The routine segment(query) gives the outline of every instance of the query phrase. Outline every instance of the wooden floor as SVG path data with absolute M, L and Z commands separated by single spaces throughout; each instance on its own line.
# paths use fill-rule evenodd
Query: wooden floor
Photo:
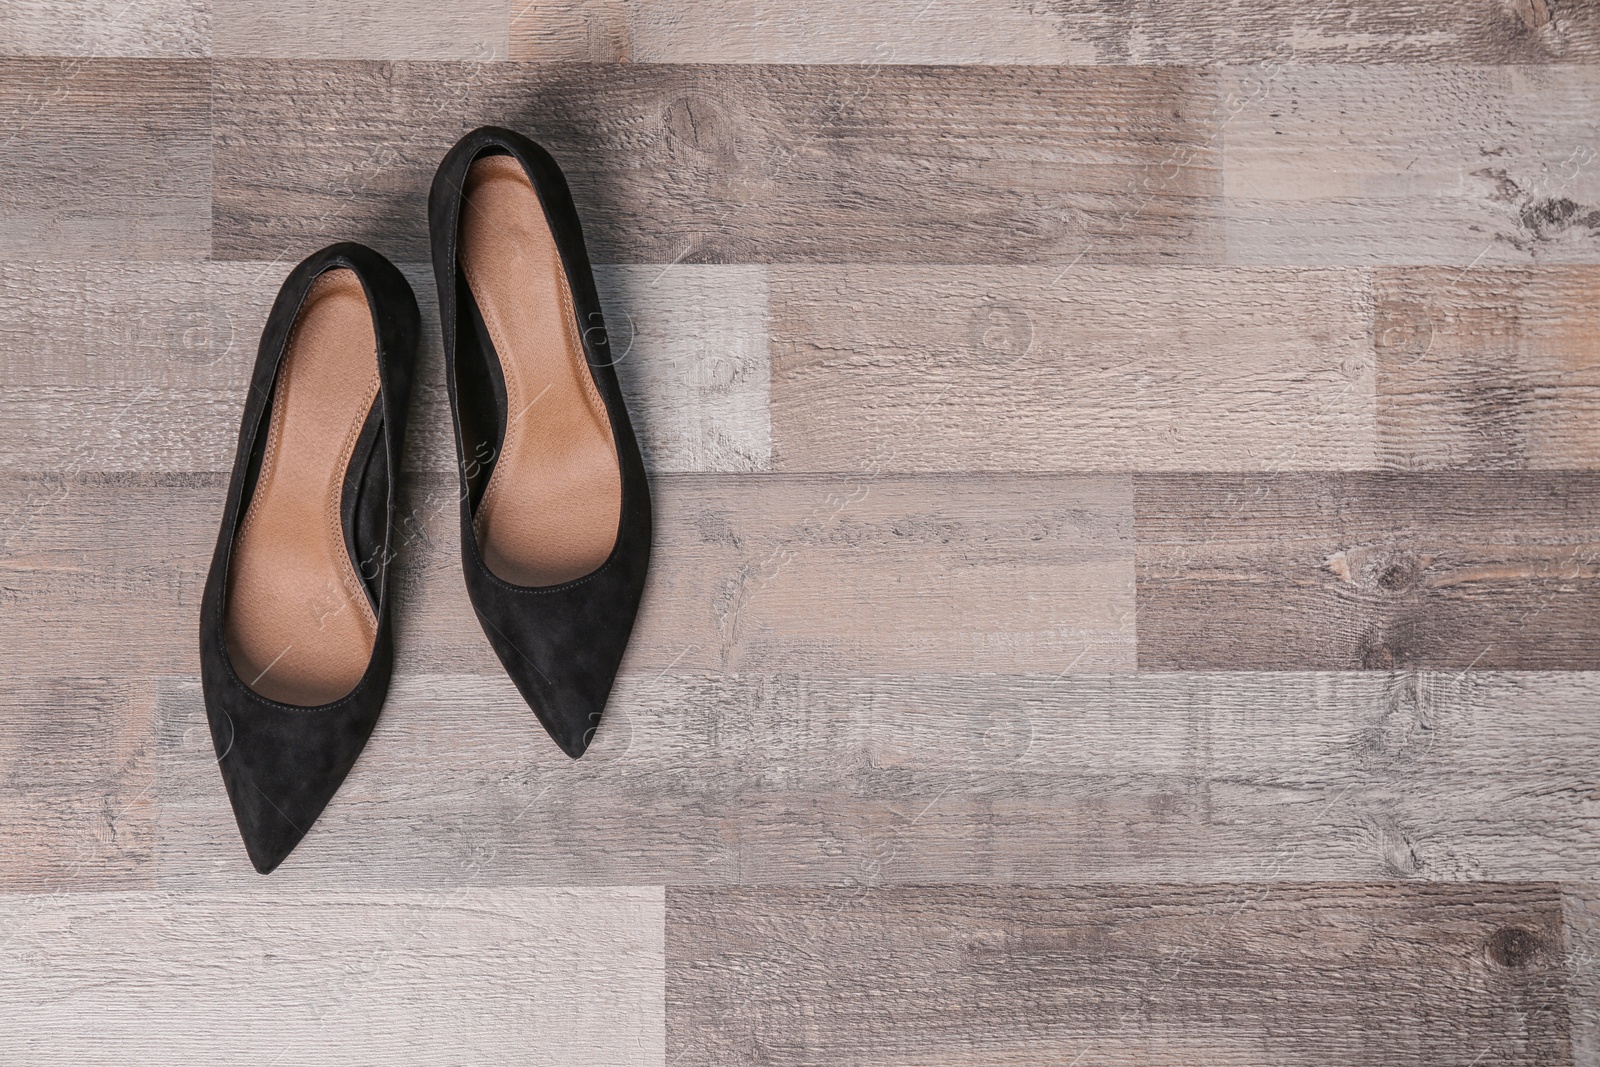
M 0 1058 L 5 1063 L 1116 1064 L 1600 1064 L 1600 1 L 1294 4 L 1254 0 L 744 0 L 345 0 L 3 0 L 0 34 Z M 314 831 L 270 880 L 249 869 L 215 768 L 197 679 L 196 618 L 256 339 L 278 284 L 301 255 L 340 239 L 366 241 L 404 266 L 429 324 L 404 488 L 396 685 L 370 747 Z M 425 234 L 425 190 L 444 149 L 470 127 L 516 126 L 551 147 L 573 184 L 657 496 L 655 568 L 625 669 L 590 755 L 568 762 L 521 704 L 476 624 L 459 575 L 453 466 Z

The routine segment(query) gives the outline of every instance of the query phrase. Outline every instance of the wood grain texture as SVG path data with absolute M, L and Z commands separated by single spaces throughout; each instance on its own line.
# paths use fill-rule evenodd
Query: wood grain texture
M 769 296 L 768 270 L 762 266 L 676 265 L 598 265 L 596 278 L 619 377 L 634 427 L 650 470 L 676 472 L 758 472 L 771 468 L 772 438 L 770 405 Z
M 0 341 L 9 355 L 0 369 L 0 467 L 17 472 L 213 471 L 230 469 L 259 332 L 277 288 L 290 265 L 122 262 L 76 261 L 0 265 Z
M 210 252 L 210 101 L 208 64 L 200 61 L 172 60 L 0 58 L 0 188 L 4 189 L 4 212 L 0 214 L 0 251 L 10 258 L 198 259 Z
M 1515 270 L 1426 268 L 1378 271 L 1376 284 L 1380 448 L 1383 465 L 1395 468 L 1592 469 L 1600 466 L 1600 268 L 1577 266 Z
M 744 669 L 782 666 L 821 670 L 1127 670 L 1134 662 L 1132 517 L 1129 485 L 1112 478 L 1002 478 L 984 482 L 723 475 L 655 478 L 655 561 L 628 657 L 634 667 Z M 192 673 L 196 668 L 194 622 L 227 486 L 224 475 L 83 475 L 8 478 L 0 499 L 7 612 L 0 616 L 0 641 L 19 660 L 46 674 L 69 662 L 76 672 Z M 398 656 L 413 668 L 500 672 L 461 585 L 455 476 L 435 473 L 403 485 L 396 534 L 401 556 L 394 579 Z
M 1559 892 L 1550 885 L 1407 886 L 1322 885 L 1313 887 L 911 888 L 848 890 L 769 888 L 669 889 L 667 897 L 667 1056 L 698 1063 L 981 1064 L 1205 1062 L 1222 1064 L 1571 1063 Z
M 1591 787 L 1600 769 L 1593 712 L 1600 675 L 1585 673 L 1253 673 L 826 676 L 807 672 L 727 674 L 679 669 L 628 671 L 620 679 L 590 753 L 574 764 L 552 747 L 507 679 L 494 673 L 399 675 L 374 738 L 328 811 L 272 882 L 280 887 L 494 884 L 827 884 L 1385 881 L 1592 879 L 1600 869 L 1599 810 Z M 239 847 L 215 767 L 198 681 L 177 677 L 160 682 L 160 884 L 173 889 L 244 887 L 257 879 Z
M 1600 467 L 1600 4 L 1579 0 L 1416 2 L 833 0 L 495 0 L 253 4 L 238 0 L 11 0 L 0 9 L 0 950 L 0 1060 L 34 1063 L 219 1062 L 887 1063 L 1600 1064 Z M 425 339 L 400 495 L 396 681 L 371 746 L 297 854 L 266 882 L 249 867 L 218 777 L 197 675 L 194 628 L 257 335 L 279 282 L 305 252 L 353 238 L 400 262 L 422 302 Z M 552 747 L 484 641 L 461 583 L 453 458 L 425 230 L 425 190 L 447 146 L 486 121 L 520 128 L 549 145 L 571 176 L 657 506 L 654 570 L 629 654 L 593 750 L 575 763 Z
M 479 61 L 504 60 L 507 55 L 507 29 L 510 16 L 504 0 L 470 0 L 445 4 L 416 0 L 350 0 L 334 5 L 305 0 L 263 4 L 242 0 L 210 0 L 214 42 L 213 53 L 218 56 L 252 56 L 300 59 L 446 59 Z
M 663 903 L 660 889 L 467 889 L 441 894 L 277 892 L 258 883 L 245 892 L 222 896 L 115 893 L 0 898 L 0 909 L 17 927 L 0 959 L 0 997 L 10 1008 L 0 1020 L 0 1044 L 30 1064 L 281 1062 L 303 1064 L 415 1064 L 475 1062 L 660 1065 L 663 1039 Z
M 1138 268 L 1078 266 L 1066 271 L 1044 268 L 780 268 L 772 280 L 773 432 L 779 470 L 1200 470 L 1370 468 L 1377 433 L 1368 280 L 1357 271 L 1269 271 L 1198 267 Z
M 147 263 L 49 262 L 0 265 L 0 344 L 8 353 L 0 368 L 0 469 L 23 472 L 230 471 L 244 397 L 266 315 L 291 262 L 270 263 Z M 680 265 L 674 268 L 601 266 L 596 273 L 632 418 L 652 471 L 765 470 L 771 462 L 766 274 L 762 268 Z M 457 463 L 443 381 L 434 281 L 427 265 L 405 265 L 424 315 L 423 348 L 405 460 L 406 469 L 451 471 Z
M 1219 5 L 1198 0 L 1140 0 L 1134 3 L 997 3 L 980 0 L 889 0 L 864 7 L 844 0 L 675 2 L 615 0 L 511 0 L 511 58 L 538 61 L 735 62 L 747 63 L 1106 64 L 1236 63 L 1271 58 L 1323 64 L 1592 62 L 1600 58 L 1600 17 L 1593 6 L 1532 0 L 1473 0 L 1444 7 L 1359 0 L 1316 6 L 1281 5 L 1260 0 Z
M 0 646 L 6 650 L 8 669 L 15 677 L 98 676 L 135 679 L 151 674 L 198 671 L 197 620 L 206 570 L 214 547 L 226 490 L 224 475 L 110 475 L 75 473 L 0 477 L 0 572 L 5 609 L 0 615 Z
M 853 477 L 664 476 L 653 483 L 655 527 L 651 572 L 626 662 L 635 669 L 808 670 L 827 672 L 922 670 L 933 672 L 1032 670 L 1115 671 L 1133 669 L 1134 647 L 1131 500 L 1125 479 L 1000 477 L 979 481 Z M 497 669 L 460 585 L 455 481 L 439 478 L 413 496 L 417 532 L 403 544 L 406 563 L 397 605 L 408 622 L 400 632 L 400 654 L 424 669 Z
M 54 0 L 9 0 L 0 10 L 0 54 L 21 56 L 136 57 L 203 57 L 210 53 L 210 30 L 206 0 L 74 0 L 69 4 Z
M 8 679 L 0 691 L 0 892 L 96 889 L 153 885 L 155 868 L 152 862 L 160 794 L 155 775 L 156 687 L 124 677 L 73 677 L 71 663 L 43 664 L 8 655 Z M 19 913 L 0 895 L 0 945 L 6 944 Z
M 1228 262 L 1262 264 L 1448 264 L 1460 266 L 1600 261 L 1600 136 L 1594 122 L 1594 102 L 1600 91 L 1600 68 L 1583 66 L 1523 67 L 1283 67 L 1268 77 L 1254 70 L 1224 76 L 1228 93 L 1257 103 L 1240 109 L 1226 127 L 1224 180 Z
M 426 260 L 425 195 L 439 159 L 463 131 L 487 122 L 515 127 L 545 144 L 566 169 L 594 259 L 606 262 L 1070 262 L 1076 260 L 1215 262 L 1222 256 L 1221 236 L 1213 227 L 1221 168 L 1212 128 L 1218 81 L 1214 73 L 1176 68 L 972 68 L 562 64 L 297 63 L 234 61 L 215 65 L 213 214 L 218 258 L 242 259 L 298 256 L 338 236 L 366 241 L 395 258 Z
M 1141 669 L 1344 669 L 1402 667 L 1593 669 L 1600 661 L 1600 479 L 1584 473 L 1463 473 L 1411 475 L 1341 473 L 1267 476 L 1140 476 L 1136 478 L 1139 662 Z
M 1600 884 L 1590 881 L 1563 884 L 1563 901 L 1573 1059 L 1576 1064 L 1585 1065 L 1600 1063 Z

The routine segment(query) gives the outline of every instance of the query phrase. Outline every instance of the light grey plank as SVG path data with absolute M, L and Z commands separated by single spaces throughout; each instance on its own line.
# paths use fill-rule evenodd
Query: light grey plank
M 221 476 L 72 475 L 0 479 L 0 568 L 6 608 L 0 615 L 0 641 L 14 677 L 42 678 L 92 672 L 118 678 L 136 678 L 147 672 L 198 671 L 197 628 L 200 598 L 227 487 Z
M 1584 66 L 1528 67 L 1288 67 L 1270 84 L 1262 104 L 1245 108 L 1223 129 L 1227 261 L 1260 264 L 1422 264 L 1481 265 L 1600 261 L 1600 135 L 1593 104 L 1600 91 L 1600 68 Z M 1230 71 L 1223 83 L 1238 93 L 1255 74 Z
M 1039 1063 L 1289 1065 L 1570 1064 L 1559 890 L 1551 885 L 1397 886 L 1326 885 L 1311 887 L 909 887 L 866 891 L 778 888 L 668 889 L 668 1059 L 703 1064 L 1035 1065 Z
M 675 472 L 762 471 L 771 467 L 772 449 L 767 267 L 680 264 L 668 266 L 597 266 L 596 279 L 629 411 L 650 469 Z
M 24 56 L 73 56 L 202 57 L 210 53 L 210 23 L 207 0 L 8 0 L 0 9 L 0 54 Z
M 0 340 L 8 354 L 0 370 L 0 467 L 13 471 L 212 471 L 229 469 L 260 329 L 277 288 L 290 265 L 78 261 L 18 263 L 0 267 Z
M 1381 270 L 1375 281 L 1381 463 L 1399 469 L 1594 469 L 1600 466 L 1600 267 L 1564 266 L 1517 269 L 1410 268 Z
M 654 479 L 655 560 L 629 656 L 637 668 L 874 670 L 1127 670 L 1134 665 L 1132 501 L 1126 480 L 1100 477 L 949 479 L 792 478 L 758 475 L 663 475 Z M 25 663 L 86 660 L 105 672 L 192 673 L 196 660 L 194 626 L 226 489 L 222 475 L 74 475 L 0 480 L 0 563 L 8 605 L 0 620 L 0 643 Z M 499 670 L 461 585 L 456 477 L 434 473 L 404 483 L 397 523 L 396 619 L 400 660 L 421 669 Z
M 965 0 L 891 0 L 864 8 L 833 0 L 812 0 L 800 3 L 631 3 L 626 0 L 511 0 L 510 57 L 524 61 L 701 63 L 926 64 L 1093 64 L 1101 47 L 1082 32 L 1116 35 L 1115 18 L 1069 20 L 1053 11 L 1016 3 L 984 3 Z
M 8 356 L 0 368 L 0 469 L 29 472 L 162 471 L 228 471 L 232 465 L 243 399 L 267 312 L 292 263 L 83 262 L 0 265 L 0 342 Z M 764 470 L 770 465 L 771 435 L 768 409 L 767 290 L 763 267 L 677 265 L 664 267 L 598 267 L 597 276 L 636 430 L 652 471 Z M 434 281 L 427 265 L 406 265 L 405 269 L 424 312 L 423 350 L 406 456 L 407 469 L 452 471 L 456 461 L 443 378 Z
M 400 675 L 362 762 L 273 884 L 564 884 L 1057 883 L 1375 880 L 1593 879 L 1600 870 L 1600 811 L 1591 793 L 1600 768 L 1599 674 L 1244 673 L 1101 675 L 722 673 L 626 670 L 586 758 L 572 763 L 554 747 L 502 674 Z M 231 885 L 253 879 L 220 785 L 197 682 L 174 677 L 161 683 L 159 879 L 170 886 Z
M 1120 478 L 1002 476 L 971 479 L 696 475 L 657 478 L 653 485 L 655 528 L 652 569 L 629 655 L 637 670 L 675 666 L 739 670 L 803 669 L 820 671 L 1127 670 L 1134 664 L 1131 492 Z M 433 669 L 495 669 L 460 583 L 456 482 L 440 478 L 411 497 L 418 528 L 405 542 L 405 570 L 399 603 L 408 620 L 399 637 L 401 654 Z
M 211 214 L 210 69 L 206 61 L 186 60 L 0 58 L 0 188 L 5 189 L 5 211 L 0 216 L 0 253 L 11 259 L 199 259 L 209 255 Z
M 41 662 L 25 655 L 11 655 L 14 643 L 7 641 L 8 678 L 0 687 L 0 892 L 126 887 L 154 884 L 153 852 L 158 804 L 155 739 L 156 707 L 154 686 L 125 677 L 72 677 L 70 672 L 89 666 L 81 657 Z M 9 920 L 0 917 L 0 947 L 11 933 Z M 10 910 L 0 896 L 0 915 Z
M 1600 882 L 1582 882 L 1563 884 L 1563 905 L 1573 1061 L 1579 1067 L 1594 1067 L 1600 1063 Z
M 439 894 L 282 892 L 259 881 L 247 891 L 225 896 L 122 893 L 0 898 L 4 926 L 15 928 L 0 955 L 0 1048 L 30 1064 L 220 1063 L 383 1064 L 518 1062 L 658 1066 L 663 1063 L 663 897 L 657 888 L 467 889 Z
M 1378 0 L 1350 0 L 1328 5 L 1290 5 L 1254 0 L 1221 5 L 1200 0 L 1148 0 L 1111 4 L 1026 3 L 1018 0 L 886 0 L 866 6 L 842 0 L 632 0 L 510 0 L 513 59 L 659 62 L 1143 64 L 1243 62 L 1271 58 L 1320 63 L 1470 62 L 1491 63 L 1582 62 L 1600 57 L 1600 21 L 1591 5 L 1474 0 L 1442 6 L 1389 4 Z
M 1080 264 L 1071 268 L 775 267 L 773 280 L 774 438 L 779 470 L 1233 470 L 1363 468 L 1373 464 L 1377 427 L 1369 281 L 1353 269 L 1299 271 L 1193 267 L 1128 268 Z
M 250 56 L 298 59 L 440 59 L 486 61 L 506 59 L 509 16 L 504 0 L 470 0 L 440 3 L 429 0 L 346 0 L 338 5 L 301 0 L 264 4 L 243 0 L 210 0 L 214 33 L 213 53 L 219 56 Z

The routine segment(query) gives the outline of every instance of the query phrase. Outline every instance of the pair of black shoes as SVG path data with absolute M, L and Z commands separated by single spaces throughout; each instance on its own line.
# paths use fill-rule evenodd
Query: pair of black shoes
M 395 495 L 421 323 L 415 298 L 403 275 L 384 256 L 347 242 L 324 249 L 302 262 L 285 281 L 263 331 L 220 532 L 201 607 L 200 646 L 204 697 L 219 765 L 250 859 L 261 873 L 271 872 L 300 841 L 342 783 L 372 733 L 387 692 L 393 664 L 390 569 L 397 550 Z M 559 747 L 577 759 L 593 738 L 632 628 L 645 579 L 651 540 L 650 500 L 643 465 L 619 388 L 581 230 L 564 177 L 545 150 L 512 131 L 487 126 L 464 137 L 446 156 L 431 187 L 429 222 L 459 469 L 462 559 L 468 593 L 485 633 L 512 680 Z

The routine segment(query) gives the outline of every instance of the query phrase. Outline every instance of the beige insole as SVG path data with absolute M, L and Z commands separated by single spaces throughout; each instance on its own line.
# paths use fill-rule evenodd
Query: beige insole
M 556 245 L 534 188 L 514 156 L 500 155 L 479 158 L 468 171 L 461 225 L 460 261 L 499 358 L 507 395 L 507 427 L 502 448 L 474 519 L 483 561 L 498 578 L 519 585 L 551 585 L 581 577 L 599 568 L 614 548 L 621 511 L 621 475 L 608 416 L 587 366 L 572 299 Z
M 357 441 L 380 387 L 372 316 L 358 276 L 344 268 L 319 275 L 305 297 L 278 374 L 268 435 L 254 493 L 235 540 L 229 575 L 225 636 L 236 674 L 257 693 L 280 702 L 308 707 L 328 703 L 349 693 L 361 679 L 371 656 L 378 621 L 347 549 L 341 514 L 343 483 Z

